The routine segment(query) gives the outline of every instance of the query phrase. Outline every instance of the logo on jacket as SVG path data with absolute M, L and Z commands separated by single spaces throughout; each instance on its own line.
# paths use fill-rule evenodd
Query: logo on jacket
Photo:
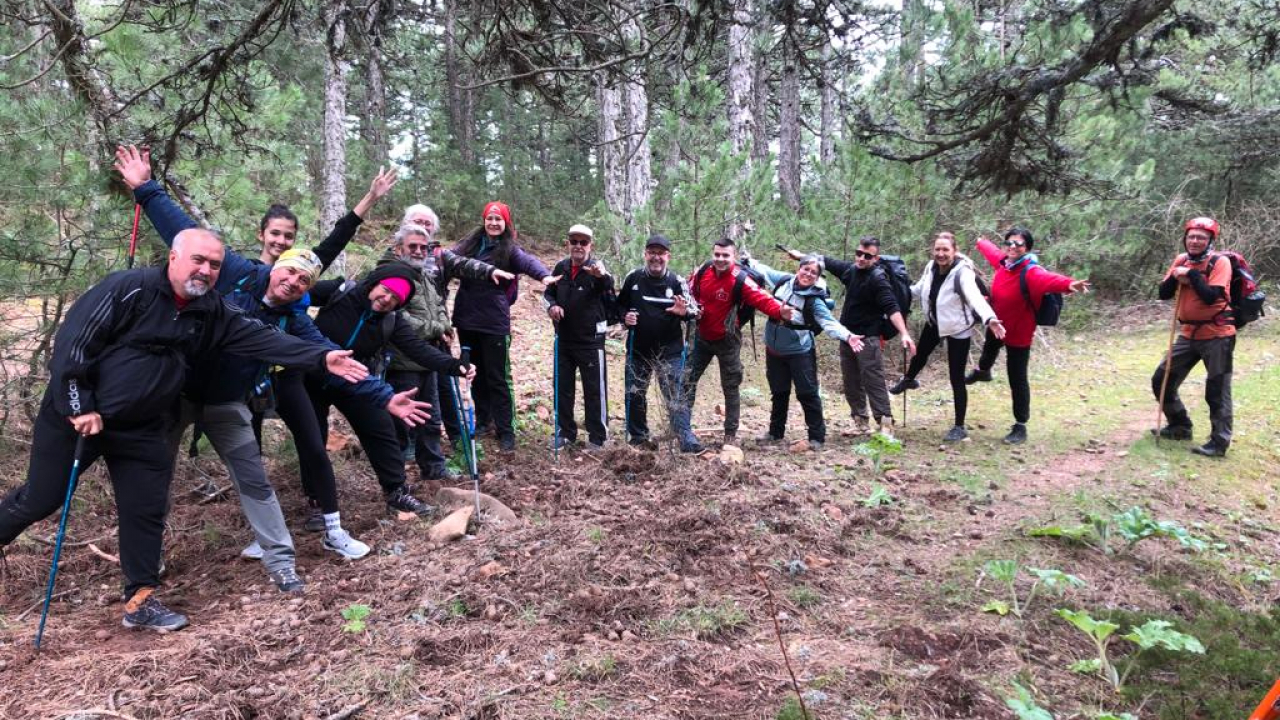
M 81 414 L 81 409 L 80 394 L 78 389 L 78 385 L 74 379 L 71 379 L 68 384 L 68 400 L 73 417 Z
M 729 300 L 729 293 L 723 289 L 718 289 L 715 296 L 717 301 L 726 302 Z

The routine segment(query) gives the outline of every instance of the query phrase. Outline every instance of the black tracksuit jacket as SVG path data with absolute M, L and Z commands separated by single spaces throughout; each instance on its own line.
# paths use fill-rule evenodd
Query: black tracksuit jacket
M 202 357 L 220 350 L 281 365 L 325 373 L 327 348 L 279 333 L 260 322 L 247 318 L 212 290 L 178 310 L 165 266 L 113 272 L 75 301 L 56 336 L 50 367 L 50 389 L 57 412 L 68 417 L 98 411 L 106 424 L 117 427 L 146 423 L 172 410 L 188 379 L 188 370 Z
M 611 274 L 597 278 L 581 268 L 571 277 L 572 264 L 570 258 L 564 258 L 555 267 L 551 275 L 561 276 L 559 280 L 544 290 L 544 299 L 548 306 L 558 306 L 564 309 L 564 316 L 554 327 L 563 348 L 568 349 L 599 349 L 604 347 L 605 335 L 611 314 L 608 305 L 613 303 L 614 283 Z

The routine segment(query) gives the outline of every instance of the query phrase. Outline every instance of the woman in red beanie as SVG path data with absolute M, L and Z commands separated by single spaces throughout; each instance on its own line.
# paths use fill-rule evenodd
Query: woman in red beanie
M 453 249 L 457 254 L 486 262 L 517 277 L 509 281 L 504 280 L 496 284 L 489 280 L 461 279 L 452 318 L 461 345 L 470 348 L 472 362 L 476 368 L 477 378 L 473 387 L 477 433 L 484 431 L 491 422 L 502 451 L 511 451 L 515 448 L 514 413 L 510 374 L 510 309 L 518 297 L 518 277 L 521 273 L 539 281 L 547 281 L 550 273 L 540 261 L 517 244 L 517 233 L 512 223 L 510 210 L 504 203 L 494 201 L 486 204 L 482 216 L 483 224 Z

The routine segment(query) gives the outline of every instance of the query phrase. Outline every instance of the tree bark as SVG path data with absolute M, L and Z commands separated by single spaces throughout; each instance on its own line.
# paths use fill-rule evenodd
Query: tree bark
M 386 117 L 386 90 L 383 57 L 383 39 L 386 26 L 386 0 L 374 0 L 368 6 L 365 17 L 366 49 L 366 61 L 365 115 L 362 126 L 365 141 L 369 147 L 370 158 L 374 164 L 381 164 L 389 154 Z
M 778 163 L 778 183 L 781 196 L 790 209 L 798 213 L 801 207 L 801 133 L 800 108 L 799 49 L 794 37 L 789 30 L 782 40 L 783 60 L 780 85 L 780 111 L 778 133 L 779 144 Z
M 820 139 L 819 160 L 822 167 L 828 167 L 835 161 L 835 118 L 838 102 L 836 86 L 837 71 L 833 64 L 833 49 L 829 44 L 823 47 L 820 77 Z
M 757 122 L 753 108 L 756 100 L 753 81 L 754 65 L 753 61 L 754 23 L 752 0 L 732 0 L 732 12 L 728 35 L 728 70 L 727 109 L 732 152 L 737 156 L 746 155 L 739 181 L 744 183 L 750 174 L 752 162 L 751 153 Z M 724 230 L 728 237 L 736 240 L 742 236 L 743 221 L 740 215 L 739 201 L 735 199 L 730 204 Z
M 623 163 L 625 153 L 622 142 L 620 124 L 622 120 L 622 94 L 610 74 L 606 71 L 596 74 L 596 97 L 598 112 L 597 138 L 598 142 L 598 160 L 606 205 L 611 212 L 625 219 L 627 215 L 627 171 Z M 614 250 L 618 249 L 620 238 L 615 236 L 613 240 Z
M 350 10 L 345 0 L 327 0 L 323 10 L 323 17 L 326 30 L 326 51 L 323 136 L 324 156 L 320 216 L 322 229 L 331 227 L 346 213 L 346 145 L 345 122 L 348 85 L 347 78 L 350 66 L 347 54 L 347 22 L 350 16 Z M 345 271 L 345 253 L 335 261 L 335 276 Z
M 473 91 L 461 88 L 466 82 L 459 56 L 457 29 L 458 0 L 446 0 L 443 30 L 447 109 L 447 120 L 449 131 L 463 164 L 472 169 L 478 163 L 475 151 L 474 100 Z
M 647 86 L 645 80 L 645 68 L 641 60 L 627 64 L 627 74 L 622 83 L 621 109 L 627 136 L 626 141 L 627 155 L 624 159 L 626 170 L 626 216 L 629 226 L 635 227 L 635 214 L 650 201 L 652 190 L 651 150 L 649 139 L 649 115 Z M 629 16 L 622 27 L 628 51 L 642 44 L 642 28 L 634 16 Z
M 752 75 L 751 85 L 752 111 L 754 122 L 752 135 L 751 158 L 754 164 L 768 163 L 770 154 L 769 111 L 769 61 L 766 53 L 755 52 L 757 46 L 753 46 Z M 753 43 L 758 42 L 760 35 L 752 33 Z

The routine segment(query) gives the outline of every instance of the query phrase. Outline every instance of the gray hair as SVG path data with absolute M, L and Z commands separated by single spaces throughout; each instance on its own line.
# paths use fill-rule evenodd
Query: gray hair
M 403 220 L 403 224 L 413 224 L 410 219 L 414 215 L 422 214 L 428 216 L 434 228 L 440 228 L 439 219 L 435 212 L 428 206 L 421 204 L 414 204 L 405 209 Z
M 209 237 L 222 243 L 222 239 L 218 233 L 212 230 L 203 228 L 193 227 L 184 229 L 175 235 L 171 244 L 171 250 L 177 254 L 181 255 L 187 238 L 193 237 L 199 235 L 204 235 Z
M 420 225 L 410 223 L 406 223 L 399 228 L 394 236 L 394 245 L 398 247 L 403 245 L 405 239 L 411 236 L 423 236 L 429 243 L 432 239 L 432 234 L 424 227 Z

